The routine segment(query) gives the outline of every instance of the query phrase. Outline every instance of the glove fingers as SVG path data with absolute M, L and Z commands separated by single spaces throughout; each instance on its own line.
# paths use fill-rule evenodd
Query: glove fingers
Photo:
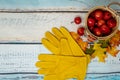
M 55 55 L 45 54 L 40 54 L 38 57 L 38 59 L 42 61 L 46 61 L 51 62 L 49 61 L 53 62 L 57 62 L 55 61 L 59 59 L 59 56 Z
M 47 32 L 46 31 L 45 36 L 55 47 L 59 47 L 59 41 L 51 32 Z
M 71 50 L 70 49 L 67 39 L 62 38 L 60 41 L 60 45 L 61 55 L 73 55 Z
M 55 63 L 53 62 L 45 62 L 39 61 L 36 63 L 36 67 L 45 68 L 51 68 L 55 67 Z
M 64 37 L 64 36 L 58 28 L 54 27 L 53 29 L 52 27 L 52 31 L 54 34 L 58 39 L 59 40 Z
M 59 49 L 53 45 L 50 41 L 44 38 L 42 38 L 42 44 L 49 50 L 53 53 L 55 54 L 59 54 Z
M 75 56 L 85 56 L 85 54 L 81 48 L 80 47 L 75 41 L 72 37 L 67 29 L 63 27 L 60 27 L 60 30 L 67 39 L 68 39 L 69 43 L 69 44 L 74 55 Z

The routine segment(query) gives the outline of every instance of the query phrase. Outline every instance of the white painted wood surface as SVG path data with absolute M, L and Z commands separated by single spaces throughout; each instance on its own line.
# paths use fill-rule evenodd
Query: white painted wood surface
M 38 55 L 40 52 L 41 47 L 38 45 L 17 45 L 19 44 L 11 45 L 7 44 L 3 45 L 5 44 L 2 45 L 1 43 L 0 48 L 0 73 L 6 73 L 21 72 L 36 72 L 37 68 L 35 67 L 35 63 L 37 60 Z
M 64 26 L 70 30 L 72 30 L 76 31 L 79 26 L 82 25 L 84 26 L 85 18 L 86 13 L 73 13 L 75 12 L 69 13 L 70 12 L 64 13 L 55 13 L 57 12 L 50 13 L 46 12 L 48 13 L 0 13 L 0 42 L 37 42 L 39 43 L 41 38 L 43 37 L 45 32 L 48 31 L 50 31 L 52 27 L 57 27 Z M 75 25 L 73 22 L 71 25 L 71 23 L 74 19 L 75 16 L 81 16 L 82 20 L 82 24 L 78 25 Z
M 44 37 L 44 33 L 47 31 L 50 31 L 52 27 L 56 27 L 65 26 L 68 30 L 77 32 L 78 27 L 83 26 L 85 27 L 86 13 L 76 12 L 57 12 L 59 13 L 55 12 L 41 12 L 39 13 L 0 13 L 0 41 L 1 43 L 8 42 L 24 42 L 28 43 L 26 42 L 33 43 L 40 43 L 41 38 Z M 76 16 L 80 16 L 82 19 L 82 23 L 79 25 L 77 25 L 73 23 L 71 23 L 74 19 Z
M 36 61 L 38 61 L 37 56 L 41 53 L 49 54 L 50 53 L 46 48 L 39 44 L 33 44 L 35 45 L 31 44 L 0 44 L 0 74 L 3 73 L 14 73 L 19 72 L 17 73 L 24 72 L 33 73 L 37 73 L 37 68 L 35 66 Z M 106 63 L 102 63 L 98 62 L 98 59 L 97 58 L 93 59 L 89 65 L 88 70 L 87 74 L 88 73 L 107 73 L 116 72 L 120 72 L 120 54 L 118 54 L 117 57 L 112 57 L 110 54 L 106 60 Z
M 9 1 L 7 0 L 1 0 L 0 3 L 0 80 L 42 80 L 43 78 L 42 76 L 38 75 L 37 74 L 37 68 L 35 67 L 35 63 L 37 60 L 38 55 L 41 53 L 50 53 L 40 44 L 40 39 L 44 36 L 44 32 L 51 29 L 53 27 L 65 26 L 66 27 L 71 31 L 71 30 L 76 31 L 79 26 L 84 26 L 86 11 L 95 6 L 102 5 L 107 5 L 112 2 L 115 1 L 119 2 L 119 0 L 105 0 L 107 1 L 101 0 L 51 0 L 35 0 L 37 1 L 31 0 L 27 1 L 23 0 L 18 0 L 20 1 L 14 0 Z M 116 58 L 113 57 L 109 55 L 107 60 L 106 58 L 106 63 L 99 63 L 96 57 L 89 65 L 87 77 L 85 80 L 120 80 L 120 54 L 118 54 Z M 81 16 L 82 20 L 82 24 L 79 25 L 71 24 L 71 21 L 73 21 L 74 17 L 78 15 Z M 113 6 L 111 7 L 120 12 L 120 7 L 118 6 Z M 30 43 L 28 44 L 23 44 L 25 43 Z
M 57 27 L 64 26 L 70 30 L 71 31 L 76 31 L 78 27 L 86 25 L 85 24 L 85 19 L 86 13 L 82 12 L 76 12 L 72 11 L 74 12 L 50 12 L 24 13 L 0 13 L 1 17 L 0 15 L 0 43 L 4 43 L 2 44 L 0 44 L 0 65 L 0 73 L 4 73 L 25 72 L 33 72 L 37 73 L 37 68 L 35 67 L 35 63 L 37 60 L 37 56 L 41 53 L 51 53 L 46 49 L 40 44 L 39 44 L 42 37 L 44 37 L 44 33 L 47 31 L 50 31 L 52 27 Z M 109 55 L 107 59 L 106 58 L 106 63 L 99 63 L 97 59 L 91 60 L 93 61 L 89 64 L 88 73 L 105 73 L 116 72 L 120 72 L 120 54 L 117 54 L 119 55 L 115 58 Z M 80 16 L 82 19 L 82 23 L 79 25 L 77 25 L 73 23 L 70 23 L 73 21 L 75 16 Z M 16 44 L 18 43 L 29 43 L 31 44 Z M 3 44 L 5 43 L 17 43 L 15 44 Z M 33 43 L 37 43 L 38 44 L 35 44 Z M 120 49 L 120 47 L 117 48 Z M 112 67 L 112 71 L 111 69 Z

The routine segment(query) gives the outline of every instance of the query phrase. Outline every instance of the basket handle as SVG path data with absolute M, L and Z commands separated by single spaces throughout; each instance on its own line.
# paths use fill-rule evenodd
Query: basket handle
M 107 7 L 111 8 L 109 7 L 112 5 L 119 5 L 120 7 L 120 3 L 118 2 L 114 2 L 110 3 Z
M 109 4 L 108 4 L 107 8 L 108 6 L 109 10 L 111 5 L 116 5 L 120 6 L 120 3 L 118 2 L 113 2 Z M 111 9 L 111 10 L 116 13 L 118 12 Z M 120 12 L 118 15 L 120 16 Z

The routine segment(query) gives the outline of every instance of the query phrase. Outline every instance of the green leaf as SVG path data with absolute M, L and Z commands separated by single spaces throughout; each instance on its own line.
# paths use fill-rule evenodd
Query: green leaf
M 109 40 L 99 40 L 98 43 L 99 45 L 100 43 L 102 48 L 107 48 L 109 45 Z
M 92 55 L 93 54 L 95 50 L 92 48 L 95 46 L 91 45 L 90 44 L 90 48 L 87 48 L 85 52 L 87 54 Z

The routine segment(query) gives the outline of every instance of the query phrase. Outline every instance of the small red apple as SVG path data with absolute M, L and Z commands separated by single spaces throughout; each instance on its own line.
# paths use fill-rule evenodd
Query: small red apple
M 77 32 L 80 36 L 84 35 L 84 32 L 85 28 L 83 27 L 79 27 L 81 28 L 78 28 Z
M 99 28 L 95 27 L 97 28 L 94 28 L 93 33 L 97 36 L 101 36 L 102 34 L 102 33 Z
M 95 15 L 95 11 L 94 11 L 90 13 L 89 17 L 94 17 L 92 18 L 96 17 L 93 15 Z
M 103 16 L 104 20 L 107 20 L 111 18 L 112 16 L 112 15 L 109 11 L 105 11 L 104 14 L 104 18 Z
M 80 24 L 81 22 L 81 18 L 78 16 L 74 18 L 74 22 L 77 24 Z
M 112 18 L 108 20 L 107 23 L 108 27 L 110 28 L 114 28 L 115 27 L 117 22 L 116 21 L 114 18 Z
M 97 27 L 98 23 L 96 21 L 94 27 Z
M 100 27 L 101 32 L 105 35 L 109 35 L 111 31 L 109 27 L 105 24 Z
M 94 27 L 95 23 L 95 19 L 93 18 L 88 18 L 87 22 L 88 26 L 93 27 Z
M 95 15 L 94 15 L 96 20 L 100 20 L 103 19 L 103 11 L 99 9 L 98 9 L 96 10 L 95 11 Z
M 99 20 L 97 23 L 98 28 L 99 27 L 103 25 L 104 23 L 105 25 L 105 21 L 103 20 Z
M 94 27 L 88 26 L 88 28 L 91 32 L 94 28 Z

